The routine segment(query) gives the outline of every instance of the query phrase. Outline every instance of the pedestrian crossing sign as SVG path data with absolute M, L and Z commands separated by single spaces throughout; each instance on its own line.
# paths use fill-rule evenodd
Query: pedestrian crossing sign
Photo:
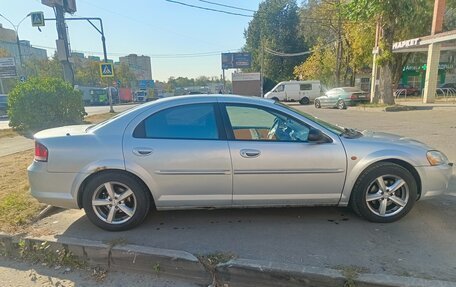
M 34 12 L 30 13 L 31 20 L 33 28 L 34 27 L 38 27 L 45 26 L 45 24 L 44 13 L 40 11 L 41 12 Z
M 100 63 L 100 74 L 102 78 L 107 77 L 113 77 L 114 75 L 113 64 L 111 63 Z

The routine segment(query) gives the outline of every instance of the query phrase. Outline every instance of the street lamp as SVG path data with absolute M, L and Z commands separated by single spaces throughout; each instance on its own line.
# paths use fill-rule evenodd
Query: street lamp
M 23 21 L 31 15 L 31 13 L 28 14 L 16 25 L 11 21 L 3 15 L 0 12 L 0 17 L 1 17 L 11 24 L 11 25 L 15 31 L 16 35 L 16 41 L 18 49 L 19 59 L 20 64 L 21 68 L 23 67 L 23 63 L 21 50 L 19 37 L 18 32 L 19 27 Z

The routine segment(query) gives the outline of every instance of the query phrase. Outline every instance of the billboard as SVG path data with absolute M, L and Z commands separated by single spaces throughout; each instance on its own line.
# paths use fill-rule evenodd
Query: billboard
M 16 77 L 17 75 L 16 68 L 15 59 L 11 57 L 6 57 L 8 58 L 0 58 L 0 78 L 9 78 Z
M 222 59 L 222 69 L 229 69 L 246 68 L 250 68 L 251 66 L 251 59 L 252 61 L 251 53 L 243 52 L 239 53 L 222 53 L 221 57 Z

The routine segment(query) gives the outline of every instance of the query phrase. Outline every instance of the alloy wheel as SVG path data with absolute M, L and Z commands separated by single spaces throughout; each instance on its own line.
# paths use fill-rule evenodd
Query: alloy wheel
M 98 187 L 93 194 L 92 201 L 92 206 L 96 216 L 103 221 L 109 224 L 121 224 L 126 222 L 133 217 L 136 211 L 137 202 L 133 191 L 127 186 L 118 182 L 106 182 Z
M 405 180 L 396 175 L 384 175 L 379 177 L 378 177 L 368 185 L 365 200 L 370 211 L 375 214 L 382 217 L 388 217 L 393 216 L 401 212 L 407 205 L 409 198 L 409 188 Z

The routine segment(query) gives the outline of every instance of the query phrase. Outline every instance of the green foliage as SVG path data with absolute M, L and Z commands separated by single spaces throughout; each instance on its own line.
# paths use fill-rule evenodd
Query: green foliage
M 278 52 L 291 53 L 301 52 L 307 50 L 304 40 L 299 32 L 299 22 L 298 7 L 295 0 L 266 0 L 259 4 L 258 12 L 255 12 L 254 17 L 250 22 L 248 27 L 244 33 L 246 40 L 244 50 L 252 53 L 252 67 L 246 71 L 259 71 L 262 63 L 264 68 L 263 71 L 265 76 L 276 82 L 293 78 L 293 71 L 294 67 L 304 60 L 307 56 L 291 57 L 281 57 L 272 55 L 267 53 L 263 53 L 263 46 Z
M 29 79 L 30 78 L 34 77 L 45 78 L 58 78 L 63 79 L 63 69 L 60 63 L 57 58 L 57 55 L 55 55 L 49 59 L 39 59 L 33 58 L 25 62 L 25 71 Z
M 10 126 L 19 131 L 24 132 L 33 132 L 44 129 L 63 125 L 78 124 L 82 122 L 84 115 L 84 108 L 82 102 L 82 94 L 78 91 L 74 90 L 71 85 L 60 79 L 56 78 L 33 78 L 18 85 L 9 93 L 8 102 L 9 107 L 8 114 L 10 118 Z

